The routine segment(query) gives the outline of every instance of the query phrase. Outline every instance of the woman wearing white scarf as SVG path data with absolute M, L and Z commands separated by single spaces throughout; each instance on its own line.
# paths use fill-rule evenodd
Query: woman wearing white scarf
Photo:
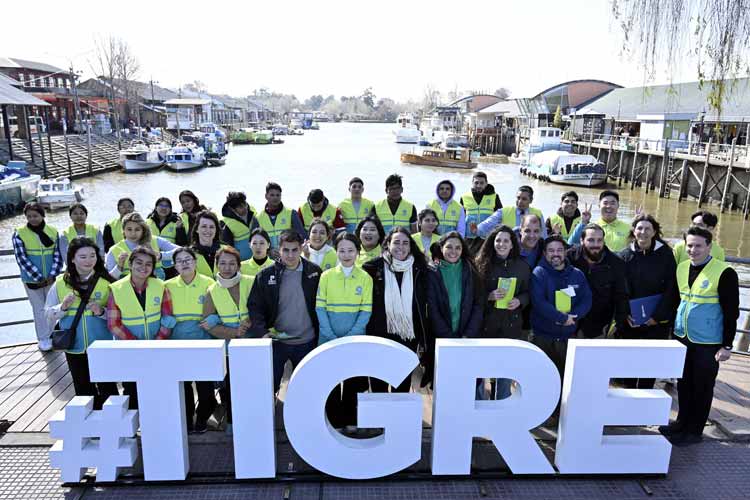
M 401 343 L 415 352 L 419 352 L 424 349 L 428 335 L 426 288 L 428 270 L 424 256 L 405 228 L 397 227 L 390 232 L 384 242 L 382 256 L 364 264 L 363 268 L 373 279 L 373 310 L 366 330 L 366 334 L 383 337 Z M 386 392 L 388 385 L 380 380 L 370 379 L 373 392 Z M 408 377 L 397 387 L 391 389 L 395 392 L 409 392 L 412 380 Z

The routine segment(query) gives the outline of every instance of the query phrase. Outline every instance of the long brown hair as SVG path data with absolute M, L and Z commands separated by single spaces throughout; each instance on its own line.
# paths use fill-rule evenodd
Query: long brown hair
M 475 262 L 479 273 L 484 276 L 488 275 L 491 271 L 493 258 L 496 253 L 494 245 L 495 239 L 500 232 L 504 232 L 509 234 L 512 245 L 507 259 L 510 260 L 520 257 L 520 244 L 518 238 L 513 229 L 506 225 L 501 225 L 493 230 L 484 241 L 475 259 Z
M 89 238 L 85 237 L 76 237 L 69 244 L 66 257 L 66 270 L 63 276 L 63 280 L 67 286 L 76 291 L 80 296 L 82 292 L 81 280 L 73 260 L 77 251 L 83 248 L 93 248 L 96 254 L 97 259 L 94 268 L 94 273 L 89 283 L 95 283 L 96 278 L 101 278 L 110 283 L 115 280 L 107 273 L 105 266 L 104 261 L 95 242 Z

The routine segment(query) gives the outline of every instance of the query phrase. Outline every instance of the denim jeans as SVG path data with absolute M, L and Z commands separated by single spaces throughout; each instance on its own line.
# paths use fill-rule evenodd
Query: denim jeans
M 308 343 L 291 345 L 278 341 L 273 342 L 273 361 L 274 383 L 274 391 L 278 392 L 286 361 L 291 360 L 293 369 L 297 366 L 303 358 L 317 346 L 317 342 L 314 340 Z
M 476 399 L 481 400 L 501 400 L 510 397 L 512 380 L 504 378 L 497 379 L 491 379 L 491 388 L 489 392 L 485 389 L 485 383 L 484 379 L 479 379 L 479 382 L 477 386 Z

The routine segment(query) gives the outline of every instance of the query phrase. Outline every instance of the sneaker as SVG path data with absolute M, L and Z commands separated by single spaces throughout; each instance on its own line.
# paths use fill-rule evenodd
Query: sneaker
M 46 338 L 38 341 L 38 346 L 39 350 L 44 352 L 51 351 L 53 347 L 51 338 Z
M 194 429 L 194 433 L 199 434 L 201 434 L 207 432 L 208 428 L 207 426 L 207 422 L 203 422 L 197 421 L 195 424 Z
M 225 434 L 229 436 L 232 436 L 233 434 L 232 425 L 231 423 L 227 423 L 225 429 Z

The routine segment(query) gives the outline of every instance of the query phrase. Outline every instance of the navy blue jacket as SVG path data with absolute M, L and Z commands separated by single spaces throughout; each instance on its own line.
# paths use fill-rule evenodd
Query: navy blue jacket
M 558 339 L 567 339 L 574 335 L 579 325 L 563 326 L 568 314 L 577 315 L 579 321 L 590 311 L 592 303 L 592 294 L 585 275 L 578 269 L 566 262 L 564 270 L 556 271 L 543 257 L 532 273 L 530 290 L 532 307 L 531 320 L 534 335 L 542 335 Z M 567 314 L 557 311 L 555 304 L 555 292 L 566 288 L 571 285 L 575 290 L 576 296 L 571 299 L 571 311 Z
M 459 327 L 455 335 L 452 329 L 452 324 L 448 292 L 439 269 L 428 272 L 427 291 L 428 302 L 430 305 L 429 317 L 434 338 L 455 338 L 468 337 L 475 338 L 480 336 L 483 313 L 483 304 L 478 290 L 479 286 L 475 281 L 469 266 L 464 263 L 462 267 L 461 283 L 462 287 Z

